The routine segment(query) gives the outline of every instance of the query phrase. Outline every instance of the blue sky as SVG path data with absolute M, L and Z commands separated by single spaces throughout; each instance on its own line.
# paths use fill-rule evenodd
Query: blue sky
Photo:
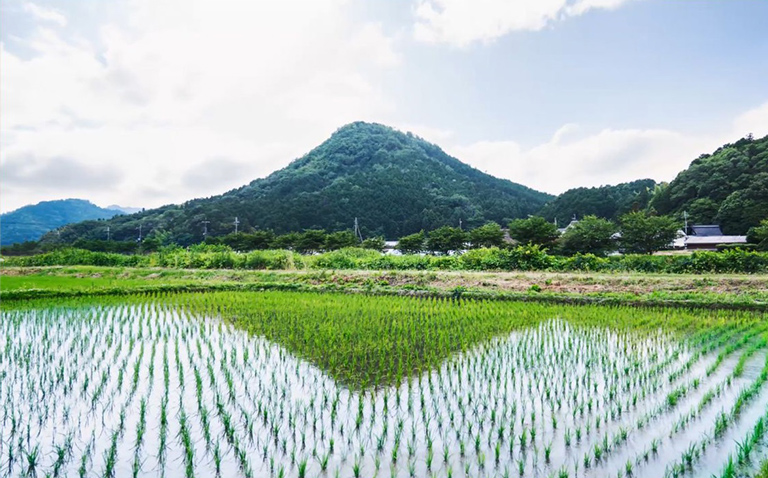
M 768 135 L 768 2 L 748 0 L 716 1 L 610 0 L 291 0 L 279 2 L 239 1 L 126 0 L 97 2 L 7 0 L 0 5 L 0 167 L 2 171 L 0 210 L 5 211 L 42 200 L 79 196 L 101 204 L 152 207 L 220 193 L 278 169 L 323 141 L 339 126 L 354 120 L 376 121 L 421 135 L 456 157 L 490 173 L 554 194 L 576 186 L 594 186 L 644 178 L 669 181 L 698 155 L 750 133 Z

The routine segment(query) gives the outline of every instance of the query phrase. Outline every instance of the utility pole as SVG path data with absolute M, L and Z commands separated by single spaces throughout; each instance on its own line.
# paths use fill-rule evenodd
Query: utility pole
M 142 240 L 142 229 L 143 225 L 140 224 L 138 228 L 139 234 L 138 238 L 138 242 L 141 242 Z
M 204 226 L 204 231 L 203 233 L 204 239 L 206 238 L 208 233 L 208 229 L 207 227 L 210 222 L 211 221 L 205 220 L 202 222 Z
M 107 241 L 111 240 L 110 239 L 110 226 L 107 226 L 106 230 L 107 234 Z
M 459 218 L 459 229 L 462 230 L 462 220 L 463 219 Z
M 359 226 L 358 219 L 359 218 L 355 217 L 354 222 L 354 233 L 355 235 L 359 240 L 361 242 L 363 241 L 363 237 L 360 230 Z
M 684 211 L 683 215 L 684 217 L 684 232 L 687 236 L 688 234 L 688 218 L 687 211 Z
M 235 234 L 239 233 L 238 232 L 238 226 L 240 222 L 239 223 L 238 217 L 236 217 L 234 222 L 235 228 Z

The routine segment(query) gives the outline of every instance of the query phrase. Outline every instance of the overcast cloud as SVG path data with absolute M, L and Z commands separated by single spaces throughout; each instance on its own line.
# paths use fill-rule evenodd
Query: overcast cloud
M 697 6 L 669 6 L 666 2 L 635 0 L 413 0 L 406 2 L 323 0 L 286 0 L 275 2 L 240 0 L 120 0 L 89 2 L 9 0 L 0 6 L 0 208 L 3 212 L 43 200 L 80 196 L 101 205 L 116 204 L 150 207 L 221 193 L 279 169 L 326 139 L 336 128 L 355 120 L 376 121 L 420 134 L 460 159 L 490 173 L 554 194 L 580 185 L 591 186 L 648 177 L 668 181 L 698 155 L 749 133 L 768 135 L 768 91 L 758 85 L 765 67 L 755 60 L 755 51 L 768 53 L 768 44 L 738 37 L 745 28 L 708 32 L 744 45 L 725 54 L 678 52 L 703 82 L 685 84 L 672 67 L 642 81 L 628 75 L 599 86 L 582 74 L 572 76 L 574 91 L 594 91 L 594 98 L 577 95 L 562 100 L 562 89 L 545 90 L 553 78 L 575 73 L 605 52 L 605 39 L 592 48 L 581 30 L 612 36 L 615 23 L 637 24 L 662 12 L 678 25 L 681 40 L 695 44 L 708 19 L 694 18 L 699 29 L 686 30 L 679 19 L 702 14 Z M 639 31 L 626 33 L 640 53 L 647 43 L 651 65 L 660 65 L 672 43 L 661 49 Z M 584 57 L 564 59 L 542 53 L 584 40 Z M 592 104 L 630 104 L 640 96 L 660 99 L 646 108 L 589 108 Z M 748 2 L 734 2 L 734 14 L 743 24 L 756 16 L 746 8 L 762 8 Z M 552 99 L 528 106 L 526 98 L 543 93 Z M 605 71 L 620 71 L 619 60 L 613 60 Z M 703 76 L 698 69 L 718 69 L 718 75 Z M 690 117 L 671 121 L 679 111 L 691 111 Z M 642 60 L 635 51 L 626 65 L 635 65 Z M 700 89 L 719 93 L 689 97 Z M 492 68 L 489 76 L 477 76 L 480 68 Z M 621 15 L 633 7 L 632 18 Z

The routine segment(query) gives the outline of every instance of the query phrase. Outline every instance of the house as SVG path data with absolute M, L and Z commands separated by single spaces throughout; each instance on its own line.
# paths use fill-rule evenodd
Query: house
M 736 235 L 721 235 L 719 236 L 689 236 L 686 238 L 685 245 L 686 249 L 691 250 L 717 250 L 717 246 L 723 244 L 733 245 L 742 244 L 746 244 L 747 240 L 746 236 Z
M 746 236 L 738 235 L 727 235 L 723 234 L 719 225 L 695 225 L 690 226 L 691 234 L 685 237 L 685 248 L 688 250 L 717 250 L 717 246 L 723 244 L 733 245 L 746 244 L 747 240 Z

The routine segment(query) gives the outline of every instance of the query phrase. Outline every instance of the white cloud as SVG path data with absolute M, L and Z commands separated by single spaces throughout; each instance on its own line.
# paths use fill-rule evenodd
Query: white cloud
M 24 10 L 40 21 L 53 23 L 62 26 L 67 26 L 67 20 L 65 16 L 55 9 L 44 7 L 31 2 L 24 2 L 22 5 Z
M 660 181 L 669 181 L 701 154 L 710 152 L 726 143 L 735 141 L 752 132 L 756 138 L 768 134 L 768 102 L 735 118 L 730 125 L 725 125 L 714 134 L 690 134 L 662 129 L 606 129 L 590 134 L 584 131 L 579 137 L 577 125 L 568 124 L 558 130 L 548 142 L 526 149 L 514 141 L 481 141 L 467 145 L 454 145 L 445 149 L 452 155 L 488 173 L 517 182 L 536 189 L 556 194 L 571 188 L 583 186 L 590 187 L 648 178 Z
M 488 43 L 513 31 L 535 31 L 540 30 L 555 22 L 569 17 L 581 15 L 593 9 L 613 9 L 631 0 L 420 0 L 415 8 L 416 22 L 414 28 L 414 35 L 417 40 L 432 43 L 446 43 L 459 47 L 464 47 L 474 42 Z
M 392 111 L 379 83 L 384 70 L 399 66 L 394 42 L 377 23 L 365 23 L 352 16 L 345 0 L 292 0 L 275 2 L 179 0 L 127 0 L 121 21 L 104 23 L 95 37 L 65 36 L 49 26 L 67 22 L 36 6 L 24 7 L 31 19 L 37 19 L 37 28 L 11 45 L 1 44 L 0 117 L 0 164 L 5 165 L 10 157 L 33 156 L 41 159 L 65 156 L 96 168 L 107 165 L 121 174 L 122 184 L 109 191 L 86 192 L 95 202 L 133 204 L 148 207 L 218 193 L 268 173 L 308 151 L 344 123 L 362 119 L 378 119 Z M 84 195 L 72 184 L 55 192 L 3 180 L 3 211 L 45 199 Z M 193 189 L 181 179 L 191 169 L 213 157 L 225 157 L 241 166 L 229 179 L 222 177 Z M 14 53 L 16 45 L 35 54 L 23 56 Z M 146 190 L 165 194 L 145 195 Z
M 734 121 L 733 131 L 735 135 L 744 136 L 751 133 L 756 137 L 761 137 L 768 134 L 768 102 L 765 103 L 738 116 Z

